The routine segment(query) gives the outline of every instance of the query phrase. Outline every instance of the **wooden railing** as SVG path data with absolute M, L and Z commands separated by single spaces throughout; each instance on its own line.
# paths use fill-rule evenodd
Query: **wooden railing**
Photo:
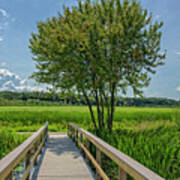
M 43 127 L 36 132 L 30 137 L 22 144 L 15 149 L 15 150 L 11 152 L 1 160 L 0 161 L 0 180 L 13 180 L 14 178 L 14 170 L 24 159 L 25 163 L 25 171 L 22 177 L 22 180 L 30 179 L 29 178 L 31 169 L 33 166 L 33 165 L 37 163 L 37 160 L 38 156 L 41 152 L 46 140 L 48 136 L 48 123 L 46 123 Z
M 77 144 L 84 152 L 86 156 L 87 161 L 89 161 L 90 160 L 96 169 L 96 180 L 101 180 L 101 179 L 105 180 L 109 180 L 109 178 L 102 168 L 101 165 L 101 153 L 103 153 L 117 164 L 119 168 L 118 173 L 117 175 L 120 180 L 126 180 L 127 178 L 127 174 L 129 174 L 133 179 L 140 180 L 163 180 L 163 178 L 153 172 L 136 161 L 105 142 L 99 138 L 87 131 L 69 122 L 68 127 L 68 134 Z M 90 149 L 90 145 L 93 144 L 96 148 L 96 158 L 91 154 Z

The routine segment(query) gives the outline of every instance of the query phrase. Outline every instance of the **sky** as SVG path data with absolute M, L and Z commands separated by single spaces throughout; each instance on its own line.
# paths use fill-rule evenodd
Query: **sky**
M 77 4 L 76 0 L 5 0 L 0 0 L 0 72 L 1 74 L 5 72 L 5 68 L 9 72 L 13 74 L 23 81 L 30 76 L 35 69 L 34 63 L 32 59 L 32 55 L 28 47 L 29 43 L 29 38 L 31 37 L 31 33 L 37 31 L 36 26 L 38 21 L 43 21 L 49 17 L 56 16 L 58 12 L 63 13 L 63 5 L 70 6 Z M 149 87 L 144 90 L 144 95 L 150 97 L 165 97 L 169 98 L 180 99 L 180 29 L 180 20 L 179 22 L 180 13 L 179 9 L 180 5 L 180 0 L 139 0 L 141 3 L 143 8 L 145 8 L 150 12 L 152 12 L 154 20 L 163 21 L 164 25 L 162 29 L 163 34 L 162 37 L 162 49 L 167 49 L 167 56 L 165 60 L 165 65 L 158 68 L 156 74 L 152 76 L 152 80 Z

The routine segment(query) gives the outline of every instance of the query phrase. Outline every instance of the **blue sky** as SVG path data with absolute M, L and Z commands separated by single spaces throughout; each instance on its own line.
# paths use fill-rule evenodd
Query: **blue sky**
M 49 17 L 56 16 L 58 11 L 62 13 L 62 8 L 63 4 L 67 6 L 71 6 L 76 4 L 76 0 L 6 0 L 0 0 L 0 68 L 4 68 L 8 69 L 23 78 L 27 78 L 35 69 L 32 59 L 32 56 L 28 48 L 29 40 L 31 32 L 36 32 L 36 25 L 38 21 L 42 21 Z M 145 96 L 151 96 L 166 97 L 180 99 L 180 30 L 180 20 L 179 22 L 180 13 L 179 9 L 180 5 L 180 0 L 140 0 L 142 6 L 152 12 L 154 20 L 161 20 L 165 23 L 162 29 L 163 33 L 162 42 L 162 48 L 167 50 L 166 64 L 163 66 L 157 69 L 157 73 L 152 77 L 151 85 L 145 89 Z

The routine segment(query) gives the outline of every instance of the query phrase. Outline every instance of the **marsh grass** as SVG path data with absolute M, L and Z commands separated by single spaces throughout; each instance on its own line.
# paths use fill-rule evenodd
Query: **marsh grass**
M 141 163 L 163 177 L 170 180 L 174 180 L 180 177 L 180 108 L 155 108 L 117 107 L 116 109 L 114 122 L 113 133 L 110 134 L 107 130 L 102 130 L 96 134 L 113 146 Z M 49 121 L 49 131 L 56 131 L 67 132 L 67 123 L 72 122 L 81 127 L 95 133 L 90 118 L 88 108 L 80 106 L 65 106 L 45 107 L 35 106 L 29 107 L 0 107 L 0 124 L 1 128 L 6 127 L 14 131 L 37 131 L 45 122 Z M 17 136 L 13 132 L 4 136 L 0 137 L 0 143 L 4 138 L 3 143 L 6 143 L 7 150 L 3 150 L 3 153 L 6 153 L 13 149 L 16 145 L 21 143 L 24 139 L 24 137 Z M 105 160 L 103 169 L 105 168 L 112 180 L 116 179 L 117 166 L 109 160 Z M 10 146 L 12 141 L 15 146 Z
M 16 147 L 22 143 L 23 141 L 29 137 L 29 135 L 25 134 L 27 135 L 20 135 L 15 132 L 10 128 L 2 128 L 1 126 L 0 131 L 0 159 L 4 157 L 4 156 L 10 152 Z
M 72 122 L 86 129 L 93 128 L 90 118 L 89 112 L 87 107 L 81 106 L 62 106 L 56 107 L 58 106 L 51 107 L 29 106 L 20 107 L 14 106 L 16 107 L 0 107 L 0 126 L 4 126 L 13 127 L 17 131 L 35 131 L 46 122 L 48 121 L 50 125 L 49 127 L 50 131 L 66 131 L 67 123 Z M 140 125 L 141 128 L 149 127 L 155 128 L 161 126 L 162 124 L 171 125 L 175 125 L 174 122 L 177 122 L 180 118 L 180 109 L 176 108 L 137 108 L 117 107 L 116 109 L 114 121 L 114 130 L 120 127 L 129 128 L 134 128 Z

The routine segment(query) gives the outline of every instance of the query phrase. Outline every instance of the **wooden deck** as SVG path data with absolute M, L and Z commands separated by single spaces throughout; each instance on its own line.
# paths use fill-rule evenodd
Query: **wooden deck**
M 101 155 L 104 154 L 118 165 L 117 173 L 115 176 L 122 180 L 127 180 L 127 175 L 130 175 L 133 179 L 140 180 L 165 180 L 160 176 L 125 154 L 121 152 L 117 149 L 108 144 L 104 141 L 91 133 L 71 123 L 68 124 L 68 136 L 65 134 L 49 134 L 48 138 L 48 123 L 47 123 L 20 145 L 1 160 L 0 161 L 0 180 L 14 180 L 17 175 L 19 178 L 19 172 L 21 175 L 20 179 L 25 180 L 31 179 L 34 180 L 92 180 L 96 179 L 97 180 L 110 180 L 104 169 L 102 168 Z M 80 153 L 79 149 L 84 152 L 86 161 L 92 163 L 96 171 L 95 174 L 93 174 L 83 158 Z M 15 168 L 21 166 L 22 162 L 24 169 L 21 173 Z M 96 155 L 93 155 L 92 150 L 92 146 L 94 146 L 96 151 Z M 77 145 L 76 147 L 75 142 Z
M 66 135 L 50 135 L 48 139 L 47 143 L 45 147 L 45 151 L 42 156 L 42 158 L 38 164 L 38 166 L 36 169 L 32 179 L 35 180 L 60 180 L 58 179 L 65 180 L 94 180 L 91 171 L 88 167 L 85 161 L 81 155 L 79 151 L 71 139 Z

